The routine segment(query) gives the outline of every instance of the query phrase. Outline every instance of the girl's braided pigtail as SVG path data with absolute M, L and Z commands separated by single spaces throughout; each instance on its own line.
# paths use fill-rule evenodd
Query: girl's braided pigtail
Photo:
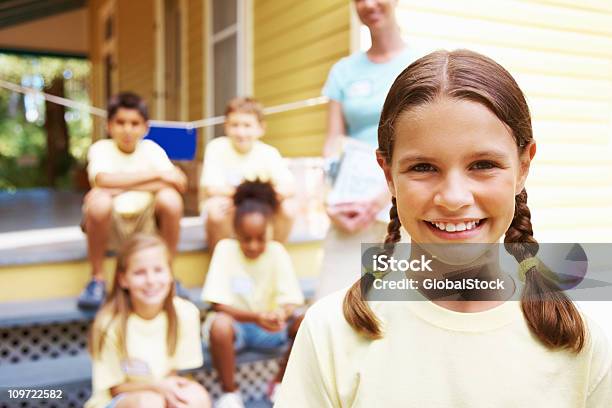
M 585 343 L 585 326 L 580 314 L 574 305 L 561 290 L 539 273 L 537 266 L 532 266 L 525 274 L 525 286 L 521 298 L 521 307 L 527 323 L 531 331 L 543 344 L 552 349 L 563 348 L 578 352 L 582 349 Z M 509 253 L 513 255 L 519 263 L 536 255 L 539 248 L 537 242 L 534 238 L 531 222 L 531 214 L 527 204 L 527 194 L 524 188 L 521 193 L 516 196 L 516 204 L 514 218 L 505 236 L 505 246 Z
M 374 276 L 370 273 L 366 273 L 356 282 L 351 287 L 345 296 L 343 304 L 343 313 L 347 322 L 354 330 L 368 338 L 373 339 L 377 339 L 382 337 L 382 331 L 380 327 L 380 322 L 365 300 L 365 296 L 373 284 Z M 390 221 L 387 228 L 387 234 L 384 243 L 384 248 L 385 252 L 393 252 L 394 245 L 400 240 L 401 236 L 400 228 L 401 226 L 397 210 L 396 198 L 393 197 L 390 212 Z

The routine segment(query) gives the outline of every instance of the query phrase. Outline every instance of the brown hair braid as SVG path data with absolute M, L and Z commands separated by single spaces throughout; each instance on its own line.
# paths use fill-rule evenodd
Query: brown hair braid
M 347 321 L 356 331 L 365 336 L 372 339 L 377 339 L 382 337 L 382 332 L 380 328 L 380 322 L 364 299 L 367 292 L 373 283 L 374 277 L 371 273 L 366 273 L 356 282 L 351 287 L 345 297 L 343 303 L 343 312 Z M 396 199 L 397 198 L 393 197 L 390 212 L 390 221 L 387 227 L 387 234 L 384 241 L 384 251 L 388 253 L 392 253 L 395 244 L 400 240 L 401 236 L 400 228 L 401 224 L 397 210 Z
M 468 100 L 484 105 L 509 127 L 517 146 L 517 153 L 522 155 L 533 138 L 530 112 L 524 96 L 514 78 L 499 64 L 487 57 L 469 50 L 457 50 L 452 52 L 438 51 L 427 55 L 412 63 L 396 78 L 386 98 L 381 115 L 378 131 L 379 152 L 390 166 L 392 161 L 395 133 L 394 124 L 400 114 L 433 101 L 442 96 L 460 100 Z M 534 267 L 526 273 L 526 283 L 521 300 L 521 306 L 526 321 L 532 333 L 546 346 L 552 348 L 565 348 L 578 352 L 585 344 L 585 326 L 578 311 L 564 293 L 555 289 Z M 354 330 L 370 338 L 380 338 L 382 334 L 378 320 L 364 298 L 375 278 L 367 274 L 350 288 L 344 299 L 343 310 L 345 318 Z M 533 234 L 526 190 L 516 196 L 514 217 L 506 233 L 505 240 L 506 248 L 519 262 L 536 254 L 539 248 Z M 392 244 L 399 240 L 400 221 L 395 198 L 390 214 L 391 218 L 385 243 Z
M 525 278 L 525 286 L 521 298 L 521 309 L 531 332 L 544 344 L 551 349 L 566 348 L 579 353 L 585 343 L 586 328 L 580 315 L 573 303 L 552 283 L 546 279 L 534 267 L 527 271 Z M 514 256 L 519 263 L 528 258 L 536 255 L 539 247 L 533 236 L 530 211 L 527 205 L 527 193 L 524 188 L 515 198 L 515 213 L 511 224 L 506 233 L 504 241 L 506 250 Z

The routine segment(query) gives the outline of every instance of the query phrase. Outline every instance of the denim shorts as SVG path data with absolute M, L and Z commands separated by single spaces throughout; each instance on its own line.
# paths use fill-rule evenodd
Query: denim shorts
M 234 327 L 235 337 L 234 344 L 236 351 L 240 351 L 244 349 L 272 350 L 287 344 L 288 342 L 288 334 L 286 329 L 276 332 L 269 332 L 254 323 L 235 322 Z

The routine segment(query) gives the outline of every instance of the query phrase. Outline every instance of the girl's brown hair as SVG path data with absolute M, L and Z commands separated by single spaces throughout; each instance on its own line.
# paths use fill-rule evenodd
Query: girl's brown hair
M 117 343 L 120 349 L 121 359 L 127 358 L 127 334 L 126 330 L 128 318 L 133 310 L 128 290 L 122 288 L 119 282 L 120 275 L 125 273 L 130 258 L 136 253 L 149 248 L 158 248 L 166 253 L 169 260 L 169 252 L 165 243 L 158 235 L 136 234 L 123 245 L 117 257 L 115 273 L 111 291 L 97 315 L 93 324 L 90 336 L 89 349 L 93 359 L 99 358 L 109 331 L 113 325 L 117 325 L 116 331 Z M 168 355 L 173 356 L 176 350 L 178 326 L 177 316 L 173 301 L 175 293 L 174 284 L 171 285 L 170 291 L 164 302 L 163 310 L 167 313 L 168 329 L 166 335 Z
M 444 97 L 472 101 L 484 105 L 511 129 L 519 154 L 523 153 L 533 138 L 530 113 L 524 95 L 511 75 L 499 64 L 487 57 L 468 50 L 457 50 L 452 52 L 438 51 L 421 58 L 410 65 L 397 77 L 390 90 L 383 107 L 378 130 L 379 151 L 389 166 L 392 159 L 395 135 L 394 124 L 401 113 Z M 526 274 L 525 286 L 521 299 L 522 312 L 531 331 L 544 345 L 552 349 L 567 349 L 578 353 L 585 344 L 586 331 L 584 323 L 576 308 L 563 292 L 555 288 L 538 272 L 537 267 L 532 267 Z M 350 288 L 344 299 L 343 308 L 345 319 L 357 332 L 371 339 L 381 338 L 383 334 L 378 319 L 363 297 L 371 287 L 374 277 L 366 274 Z M 505 235 L 505 248 L 519 263 L 525 259 L 535 256 L 539 247 L 533 236 L 530 211 L 527 205 L 527 193 L 524 188 L 515 198 L 515 209 L 513 219 Z M 391 246 L 400 240 L 400 224 L 395 197 L 393 199 L 385 245 Z

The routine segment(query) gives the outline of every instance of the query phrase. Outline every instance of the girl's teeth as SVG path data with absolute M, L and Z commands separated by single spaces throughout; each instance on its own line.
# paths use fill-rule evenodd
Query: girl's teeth
M 435 225 L 439 229 L 443 231 L 452 232 L 470 230 L 476 227 L 479 223 L 479 221 L 470 221 L 466 222 L 461 222 L 456 224 L 440 222 L 435 222 L 431 224 Z

